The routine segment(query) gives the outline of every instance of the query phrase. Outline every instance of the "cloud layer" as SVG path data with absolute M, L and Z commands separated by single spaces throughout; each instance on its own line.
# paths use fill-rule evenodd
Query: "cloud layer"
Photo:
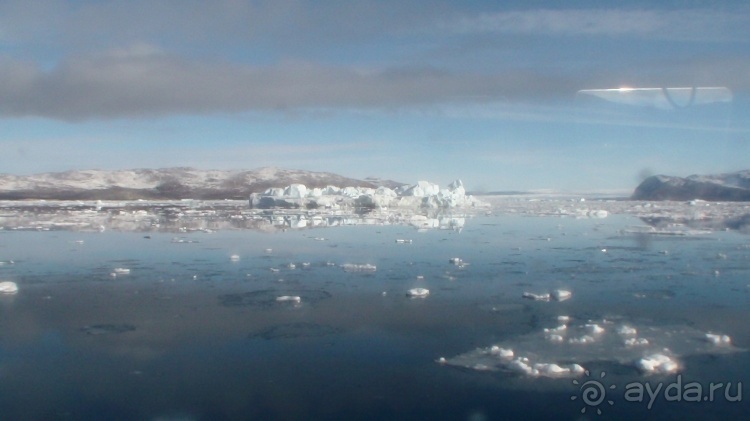
M 748 46 L 747 7 L 732 11 L 712 9 L 666 10 L 625 9 L 527 10 L 493 10 L 491 6 L 469 6 L 417 1 L 393 2 L 359 1 L 333 5 L 289 0 L 269 2 L 229 0 L 214 2 L 163 0 L 123 2 L 66 2 L 54 0 L 27 2 L 11 0 L 0 5 L 0 117 L 40 116 L 54 119 L 75 120 L 322 108 L 396 108 L 442 104 L 571 99 L 579 89 L 615 87 L 623 83 L 656 86 L 727 86 L 734 91 L 750 88 L 750 58 L 737 52 Z M 616 48 L 627 48 L 638 66 L 620 67 Z M 455 54 L 455 45 L 462 45 L 467 54 Z M 473 44 L 486 49 L 470 54 Z M 590 51 L 607 51 L 600 56 Z

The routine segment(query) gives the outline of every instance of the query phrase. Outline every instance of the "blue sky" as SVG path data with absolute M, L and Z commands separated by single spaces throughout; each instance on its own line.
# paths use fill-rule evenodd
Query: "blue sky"
M 436 1 L 337 1 L 149 0 L 117 1 L 1 0 L 0 9 L 0 173 L 24 174 L 94 168 L 113 169 L 188 166 L 206 169 L 249 169 L 267 166 L 334 172 L 353 177 L 375 176 L 409 182 L 424 179 L 444 184 L 461 177 L 470 189 L 499 190 L 551 189 L 561 191 L 632 190 L 644 175 L 660 173 L 675 175 L 721 172 L 750 168 L 750 7 L 743 2 L 666 2 Z M 722 87 L 726 95 L 716 98 L 699 93 L 690 107 L 686 97 L 676 97 L 677 108 L 622 103 L 629 91 L 610 91 L 606 99 L 577 93 L 581 90 L 623 88 Z

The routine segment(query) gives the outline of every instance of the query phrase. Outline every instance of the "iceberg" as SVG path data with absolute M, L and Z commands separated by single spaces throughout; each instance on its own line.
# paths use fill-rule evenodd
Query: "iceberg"
M 252 208 L 263 209 L 278 208 L 291 209 L 346 208 L 418 208 L 437 209 L 471 207 L 483 206 L 484 204 L 466 193 L 462 180 L 456 180 L 443 189 L 437 184 L 426 181 L 419 181 L 414 185 L 408 185 L 393 189 L 382 186 L 375 189 L 363 187 L 346 187 L 328 186 L 324 188 L 308 188 L 302 184 L 292 184 L 283 188 L 270 188 L 261 193 L 254 193 L 250 195 L 249 203 Z

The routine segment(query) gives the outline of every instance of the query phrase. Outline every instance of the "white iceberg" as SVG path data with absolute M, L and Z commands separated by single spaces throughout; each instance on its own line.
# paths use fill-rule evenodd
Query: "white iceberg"
M 15 282 L 7 281 L 2 281 L 4 282 L 0 282 L 0 294 L 5 294 L 9 295 L 16 294 L 18 291 L 18 287 L 16 283 Z

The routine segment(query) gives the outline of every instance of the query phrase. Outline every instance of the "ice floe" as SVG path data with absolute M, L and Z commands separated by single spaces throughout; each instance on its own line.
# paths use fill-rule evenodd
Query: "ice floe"
M 536 331 L 483 348 L 476 349 L 445 360 L 445 365 L 472 368 L 481 366 L 483 371 L 507 371 L 529 376 L 570 377 L 579 375 L 587 364 L 606 361 L 631 366 L 645 374 L 658 373 L 672 373 L 683 368 L 677 357 L 694 355 L 735 353 L 743 350 L 733 346 L 728 336 L 702 332 L 688 326 L 655 326 L 643 325 L 637 326 L 633 323 L 622 323 L 615 329 L 616 324 L 608 320 L 592 320 L 576 324 L 565 324 L 569 319 L 558 321 L 565 323 Z

